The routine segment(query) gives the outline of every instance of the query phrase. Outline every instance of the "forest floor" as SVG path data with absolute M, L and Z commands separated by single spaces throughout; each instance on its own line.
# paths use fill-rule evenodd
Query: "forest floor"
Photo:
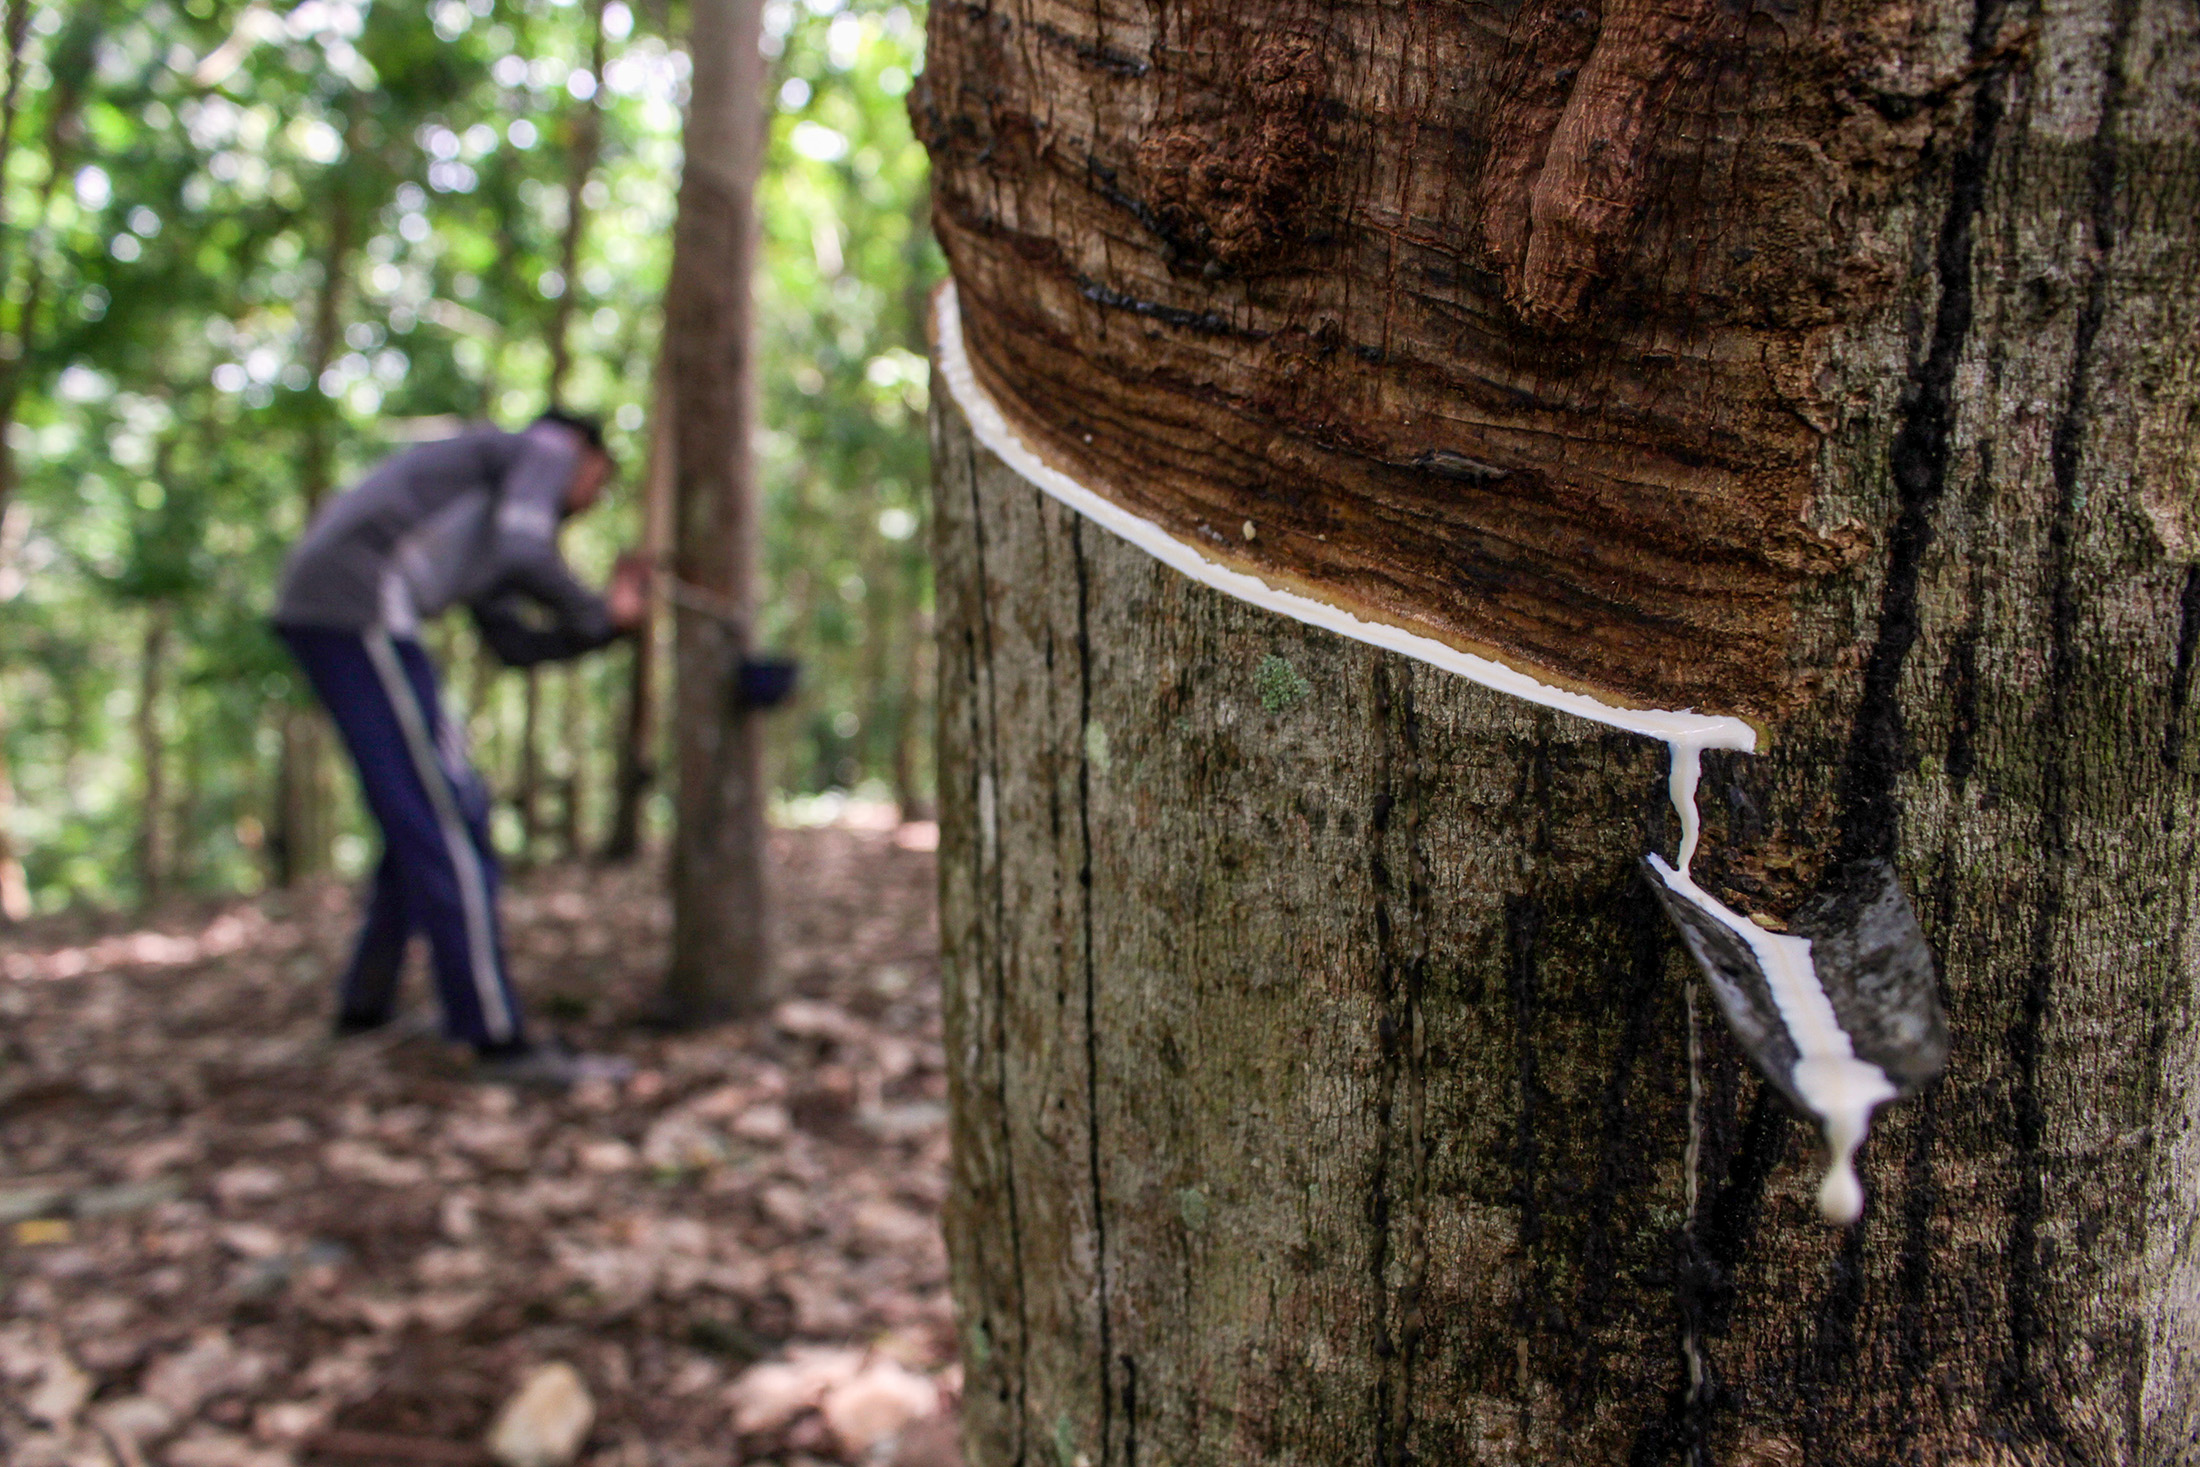
M 350 1467 L 489 1464 L 492 1429 L 555 1438 L 560 1405 L 578 1413 L 569 1365 L 594 1410 L 578 1460 L 603 1467 L 954 1465 L 958 1373 L 938 1222 L 947 1164 L 930 830 L 858 808 L 839 825 L 774 833 L 782 979 L 778 1003 L 758 1019 L 682 1036 L 643 1028 L 667 945 L 668 913 L 655 872 L 557 865 L 512 881 L 504 902 L 515 975 L 540 1027 L 635 1062 L 633 1078 L 552 1098 L 472 1082 L 464 1055 L 430 1034 L 336 1041 L 328 1036 L 332 973 L 348 943 L 354 898 L 335 884 L 130 921 L 53 917 L 0 940 L 0 1459 L 14 1467 Z M 432 1003 L 416 960 L 406 999 L 416 1013 Z

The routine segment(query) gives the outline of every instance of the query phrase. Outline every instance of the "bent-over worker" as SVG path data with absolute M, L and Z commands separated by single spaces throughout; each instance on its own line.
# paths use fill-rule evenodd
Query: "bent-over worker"
M 435 670 L 418 639 L 418 627 L 456 605 L 469 607 L 488 645 L 513 666 L 578 656 L 635 629 L 644 617 L 644 565 L 623 557 L 603 598 L 578 583 L 557 548 L 561 524 L 597 502 L 613 469 L 599 423 L 553 410 L 517 434 L 484 425 L 397 453 L 321 510 L 285 565 L 273 619 L 345 741 L 384 843 L 354 953 L 340 985 L 337 1034 L 367 1033 L 391 1022 L 407 941 L 417 931 L 429 939 L 446 1034 L 476 1048 L 483 1077 L 560 1087 L 606 1066 L 529 1036 L 507 970 L 497 911 L 498 869 L 489 834 L 487 790 L 467 762 L 461 728 L 440 711 Z

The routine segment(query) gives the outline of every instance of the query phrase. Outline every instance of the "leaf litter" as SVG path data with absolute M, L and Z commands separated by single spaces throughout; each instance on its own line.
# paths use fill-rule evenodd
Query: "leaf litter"
M 127 921 L 78 914 L 35 921 L 0 944 L 0 1458 L 17 1467 L 310 1467 L 575 1461 L 607 1467 L 710 1467 L 746 1463 L 956 1467 L 959 1377 L 938 1218 L 946 1187 L 947 1131 L 929 832 L 863 819 L 773 834 L 781 983 L 770 1013 L 694 1034 L 646 1029 L 670 925 L 657 871 L 561 864 L 515 879 L 504 905 L 515 976 L 538 1026 L 635 1061 L 633 1078 L 548 1098 L 471 1081 L 464 1057 L 416 1021 L 367 1039 L 330 1040 L 331 983 L 349 940 L 354 897 L 334 883 Z M 432 1003 L 418 954 L 406 986 L 411 1014 Z

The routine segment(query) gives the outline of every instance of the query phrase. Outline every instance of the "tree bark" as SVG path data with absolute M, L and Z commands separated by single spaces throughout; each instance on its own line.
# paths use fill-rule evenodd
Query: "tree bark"
M 2162 0 L 2108 0 L 2055 10 L 1835 7 L 1820 13 L 1458 6 L 1440 12 L 1189 3 L 1137 14 L 1020 1 L 937 10 L 918 117 L 977 380 L 1049 466 L 1272 582 L 1619 699 L 1747 714 L 1762 751 L 1705 756 L 1701 880 L 1732 904 L 1778 923 L 1860 851 L 1892 860 L 1934 953 L 1954 1043 L 1943 1079 L 1875 1120 L 1858 1225 L 1828 1228 L 1813 1204 L 1821 1150 L 1729 1032 L 1640 872 L 1677 839 L 1663 749 L 1229 599 L 1078 518 L 977 443 L 957 403 L 935 392 L 943 929 L 956 1154 L 949 1213 L 972 1463 L 2186 1463 L 2200 1461 L 2199 1019 L 2193 666 L 2200 636 L 2198 169 L 2185 142 L 2200 22 Z
M 27 920 L 33 909 L 25 868 L 17 853 L 9 827 L 15 800 L 6 747 L 8 720 L 7 692 L 4 680 L 0 680 L 0 929 Z M 20 592 L 23 577 L 13 564 L 28 526 L 24 506 L 17 502 L 0 509 L 0 603 Z
M 915 542 L 893 555 L 895 584 L 903 602 L 902 632 L 908 648 L 900 663 L 891 775 L 902 820 L 929 820 L 936 814 L 935 804 L 919 777 L 935 760 L 928 744 L 935 713 L 929 694 L 936 685 L 935 632 L 931 610 L 924 606 L 926 566 Z M 931 193 L 928 180 L 911 203 L 912 225 L 903 255 L 904 293 L 901 303 L 910 350 L 923 352 L 928 345 L 929 275 L 926 259 Z
M 506 763 L 501 734 L 504 721 L 501 710 L 496 707 L 499 678 L 504 669 L 492 651 L 481 640 L 477 631 L 469 627 L 464 641 L 472 670 L 466 680 L 469 690 L 466 706 L 468 741 L 474 763 L 491 792 L 503 787 Z M 451 680 L 455 686 L 459 679 L 455 672 Z
M 601 147 L 602 78 L 605 70 L 607 38 L 603 22 L 604 0 L 593 0 L 589 7 L 591 73 L 599 85 L 571 116 L 567 151 L 566 218 L 560 246 L 560 271 L 564 286 L 553 307 L 548 339 L 550 366 L 547 393 L 551 406 L 565 406 L 567 379 L 571 368 L 570 326 L 578 295 L 579 254 L 586 233 L 588 210 L 584 195 L 599 158 Z
M 694 1023 L 743 1011 L 763 1001 L 770 965 L 764 861 L 765 793 L 760 724 L 734 697 L 739 669 L 749 647 L 757 526 L 751 439 L 754 419 L 751 277 L 755 248 L 754 188 L 761 157 L 765 99 L 759 0 L 699 0 L 692 8 L 692 73 L 672 271 L 666 298 L 666 343 L 674 416 L 675 576 L 700 596 L 682 596 L 676 627 L 679 812 L 672 862 L 674 933 L 666 996 L 671 1018 Z
M 937 807 L 920 776 L 933 761 L 919 757 L 923 739 L 930 730 L 925 692 L 936 685 L 933 630 L 930 617 L 913 594 L 907 597 L 907 624 L 903 631 L 905 658 L 894 678 L 894 722 L 890 771 L 898 812 L 904 822 L 934 819 Z M 904 581 L 915 577 L 905 573 Z
M 589 219 L 585 193 L 599 158 L 601 146 L 601 81 L 605 66 L 607 39 L 603 23 L 604 0 L 593 0 L 589 7 L 591 73 L 599 86 L 570 116 L 567 143 L 566 215 L 560 243 L 560 278 L 564 284 L 553 306 L 547 336 L 550 364 L 546 388 L 549 406 L 565 408 L 571 364 L 571 325 L 579 291 L 579 257 Z M 523 726 L 520 784 L 514 798 L 526 849 L 524 859 L 532 859 L 540 824 L 541 772 L 540 730 L 541 668 L 524 668 L 526 716 Z M 560 835 L 568 858 L 577 854 L 577 803 L 581 764 L 576 755 L 560 782 Z M 578 750 L 576 712 L 569 672 L 563 723 L 569 750 Z
M 578 859 L 584 850 L 584 825 L 588 783 L 587 751 L 592 747 L 589 725 L 589 702 L 582 667 L 568 663 L 561 679 L 562 698 L 561 731 L 563 770 L 560 780 L 560 828 L 561 856 L 568 861 Z
M 43 236 L 52 199 L 76 139 L 85 84 L 96 56 L 97 15 L 76 14 L 57 40 L 48 58 L 49 86 L 45 97 L 44 170 L 30 210 L 31 228 L 21 232 L 22 243 L 11 255 L 0 253 L 0 304 L 15 303 L 13 329 L 0 336 L 0 586 L 12 579 L 15 548 L 20 541 L 22 508 L 13 502 L 18 473 L 12 436 L 16 412 L 32 366 L 47 285 Z M 32 9 L 26 0 L 12 0 L 0 15 L 0 34 L 7 52 L 4 92 L 0 92 L 0 178 L 12 162 L 20 119 L 25 52 Z M 0 929 L 28 918 L 32 909 L 26 872 L 9 831 L 15 796 L 4 747 L 8 711 L 0 699 Z M 7 224 L 4 199 L 0 199 L 0 227 Z
M 309 524 L 333 486 L 334 406 L 321 384 L 341 341 L 343 306 L 356 239 L 355 205 L 347 181 L 340 174 L 330 179 L 328 233 L 324 242 L 320 278 L 306 342 L 307 410 L 300 451 L 299 484 L 305 520 Z M 275 831 L 269 843 L 275 858 L 274 881 L 284 887 L 328 870 L 334 833 L 330 730 L 319 707 L 299 703 L 283 714 Z M 345 156 L 355 156 L 360 141 L 355 101 L 345 134 Z
M 628 687 L 619 747 L 616 804 L 603 859 L 616 862 L 630 861 L 640 854 L 646 797 L 657 776 L 659 732 L 657 669 L 659 654 L 661 588 L 653 584 L 643 623 L 631 639 Z M 653 395 L 649 447 L 643 475 L 643 552 L 652 566 L 663 567 L 670 548 L 672 470 L 669 419 L 670 390 L 660 363 Z
M 140 828 L 136 854 L 138 897 L 141 906 L 152 907 L 165 893 L 170 851 L 166 826 L 168 801 L 166 749 L 161 717 L 171 617 L 170 607 L 157 601 L 148 607 L 141 648 L 138 695 L 134 724 L 141 780 Z
M 540 834 L 541 818 L 541 765 L 540 734 L 541 681 L 538 666 L 522 669 L 522 713 L 518 767 L 512 800 L 517 819 L 520 847 L 514 858 L 514 865 L 523 868 L 532 864 Z
M 290 707 L 279 713 L 280 737 L 274 806 L 274 829 L 268 841 L 274 885 L 288 887 L 328 869 L 332 829 L 326 729 L 313 709 Z
M 0 927 L 28 920 L 33 909 L 25 868 L 15 851 L 11 835 L 4 825 L 0 825 Z M 14 807 L 14 790 L 4 749 L 0 749 L 0 821 L 10 816 Z M 4 719 L 5 707 L 0 704 L 0 719 Z M 0 721 L 0 731 L 4 731 L 5 723 Z
M 177 787 L 168 818 L 169 841 L 165 867 L 165 882 L 169 889 L 188 891 L 200 885 L 204 871 L 202 854 L 204 842 L 198 827 L 204 810 L 208 746 L 192 716 L 195 711 L 186 700 L 179 698 L 175 718 L 181 742 Z

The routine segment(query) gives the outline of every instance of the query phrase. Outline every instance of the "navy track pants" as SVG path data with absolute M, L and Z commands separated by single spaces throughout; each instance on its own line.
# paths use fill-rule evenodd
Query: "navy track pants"
M 408 939 L 416 932 L 428 937 L 448 1035 L 484 1047 L 514 1045 L 522 1040 L 520 1009 L 508 981 L 497 915 L 498 868 L 489 837 L 487 791 L 464 759 L 462 738 L 441 716 L 434 667 L 418 642 L 381 632 L 281 625 L 278 630 L 329 712 L 355 763 L 366 803 L 381 830 L 385 847 L 367 899 L 364 923 L 340 992 L 341 1013 L 348 1019 L 374 1021 L 392 1012 Z

